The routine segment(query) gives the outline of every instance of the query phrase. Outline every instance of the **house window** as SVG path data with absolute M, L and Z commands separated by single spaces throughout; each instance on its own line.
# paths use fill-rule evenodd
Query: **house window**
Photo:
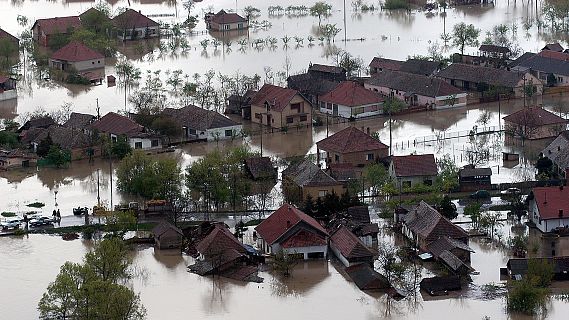
M 92 62 L 93 66 L 95 63 L 93 60 Z
M 158 147 L 159 145 L 159 140 L 157 139 L 153 139 L 151 142 L 151 147 Z
M 403 181 L 402 183 L 402 187 L 405 188 L 410 188 L 411 186 L 411 181 Z
M 432 185 L 432 181 L 433 180 L 427 179 L 423 181 L 424 185 L 430 186 Z
M 289 124 L 294 122 L 294 118 L 292 116 L 288 116 L 287 118 L 286 116 L 286 123 Z
M 325 197 L 327 194 L 328 193 L 327 190 L 319 190 L 318 195 L 320 197 Z
M 339 162 L 340 160 L 340 156 L 337 154 L 335 154 L 334 158 L 335 156 L 335 162 Z
M 191 129 L 190 127 L 189 132 L 189 134 L 194 135 L 196 134 L 196 130 L 195 129 Z
M 322 252 L 311 252 L 307 253 L 307 258 L 310 259 L 323 259 L 324 257 L 324 253 Z
M 135 149 L 142 149 L 142 142 L 135 142 Z
M 117 137 L 115 136 L 111 136 L 111 141 L 114 143 L 118 142 L 117 141 Z
M 372 153 L 370 153 L 366 155 L 366 159 L 367 161 L 371 161 L 374 160 L 374 154 Z
M 291 104 L 291 110 L 296 111 L 298 113 L 300 113 L 301 108 L 301 104 L 299 103 L 293 103 L 295 104 Z
M 332 108 L 332 103 L 327 103 L 327 109 L 332 110 L 333 106 Z
M 231 130 L 225 130 L 225 137 L 231 137 L 233 135 L 233 131 Z
M 300 121 L 303 122 L 307 121 L 307 115 L 300 115 Z
M 230 28 L 230 26 L 231 25 L 228 24 L 224 25 L 224 29 L 227 30 L 231 29 Z
M 255 118 L 260 120 L 261 118 L 262 120 L 262 116 L 261 113 L 255 113 Z

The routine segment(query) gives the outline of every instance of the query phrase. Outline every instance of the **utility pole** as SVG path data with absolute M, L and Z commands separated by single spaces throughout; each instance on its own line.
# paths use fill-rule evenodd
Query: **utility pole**
M 100 207 L 100 169 L 97 169 L 97 206 Z
M 109 160 L 110 176 L 110 207 L 111 213 L 113 210 L 113 176 L 112 159 L 112 150 L 109 156 Z
M 96 98 L 96 105 L 97 119 L 98 121 L 101 117 L 100 116 L 100 108 L 98 102 L 98 98 Z
M 344 30 L 344 44 L 346 47 L 347 42 L 347 38 L 346 21 L 346 0 L 344 0 L 343 3 L 344 10 L 343 14 Z

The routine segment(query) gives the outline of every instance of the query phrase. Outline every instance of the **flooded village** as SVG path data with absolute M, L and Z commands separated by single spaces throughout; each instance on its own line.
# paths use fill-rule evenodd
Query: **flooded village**
M 290 319 L 445 319 L 458 316 L 465 319 L 565 319 L 569 306 L 569 40 L 567 36 L 568 3 L 558 0 L 488 0 L 414 1 L 392 0 L 266 1 L 250 0 L 94 1 L 0 0 L 0 229 L 1 319 Z

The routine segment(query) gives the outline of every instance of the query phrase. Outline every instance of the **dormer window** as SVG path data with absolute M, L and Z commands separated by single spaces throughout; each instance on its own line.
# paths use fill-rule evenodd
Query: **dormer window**
M 264 104 L 265 106 L 266 111 L 268 112 L 270 109 L 270 105 L 267 100 Z

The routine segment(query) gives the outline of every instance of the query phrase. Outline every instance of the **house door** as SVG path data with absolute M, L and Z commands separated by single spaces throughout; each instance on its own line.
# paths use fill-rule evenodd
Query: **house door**
M 337 104 L 333 104 L 333 116 L 338 116 L 338 106 Z
M 270 114 L 267 114 L 267 125 L 271 125 L 271 122 L 272 118 Z

